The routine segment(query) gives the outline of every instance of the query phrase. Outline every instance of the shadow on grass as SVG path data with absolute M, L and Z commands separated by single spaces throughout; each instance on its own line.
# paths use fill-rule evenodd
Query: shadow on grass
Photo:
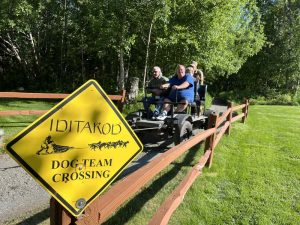
M 202 151 L 201 144 L 197 144 L 197 145 L 190 149 L 181 163 L 173 163 L 174 167 L 169 171 L 154 181 L 153 181 L 151 185 L 143 190 L 127 203 L 110 218 L 105 222 L 103 224 L 107 225 L 124 224 L 129 221 L 131 217 L 132 217 L 141 210 L 144 205 L 151 199 L 170 181 L 175 177 L 182 168 L 186 166 L 190 166 L 195 157 L 197 151 Z
M 50 208 L 47 208 L 42 211 L 18 223 L 15 224 L 18 225 L 37 225 L 48 219 L 49 219 L 50 212 Z

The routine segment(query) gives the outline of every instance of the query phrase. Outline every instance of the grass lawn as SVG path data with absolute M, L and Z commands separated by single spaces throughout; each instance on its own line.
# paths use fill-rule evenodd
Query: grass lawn
M 300 224 L 300 108 L 289 106 L 251 106 L 248 120 L 244 124 L 237 122 L 233 124 L 233 128 L 230 136 L 224 136 L 216 149 L 212 169 L 204 169 L 203 174 L 196 181 L 186 195 L 182 203 L 172 216 L 169 222 L 170 225 L 215 224 Z M 159 206 L 178 184 L 199 158 L 202 153 L 198 146 L 175 162 L 164 171 L 150 184 L 124 206 L 104 224 L 147 224 Z
M 171 218 L 170 224 L 284 224 L 300 224 L 300 108 L 285 106 L 251 106 L 248 120 L 246 124 L 234 123 L 231 135 L 222 139 L 217 147 L 212 168 L 204 170 L 202 176 L 198 178 L 186 196 L 182 204 Z
M 39 116 L 34 115 L 32 116 L 0 116 L 0 128 L 4 130 L 5 133 L 3 142 L 6 143 L 14 136 L 20 131 L 26 127 L 39 117 Z M 33 110 L 31 109 L 40 110 L 44 110 L 49 109 L 58 103 L 54 101 L 47 101 L 25 100 L 11 100 L 1 99 L 0 102 L 0 110 Z M 3 147 L 0 142 L 0 153 L 3 153 Z
M 186 195 L 182 203 L 172 216 L 169 224 L 179 225 L 220 224 L 300 224 L 300 108 L 293 106 L 250 106 L 249 116 L 245 124 L 237 122 L 233 124 L 233 128 L 230 136 L 224 136 L 216 148 L 212 168 L 210 169 L 205 168 L 202 175 L 198 178 Z M 154 180 L 141 190 L 139 194 L 130 200 L 108 220 L 103 224 L 147 224 L 159 206 L 178 184 L 197 161 L 203 153 L 202 146 L 198 145 L 181 157 L 158 175 Z M 4 125 L 19 124 L 22 120 L 29 122 L 28 116 L 6 122 L 0 116 L 0 128 Z M 9 128 L 4 127 L 5 131 L 11 129 L 10 133 L 16 133 L 21 127 Z M 34 109 L 44 109 L 39 107 Z

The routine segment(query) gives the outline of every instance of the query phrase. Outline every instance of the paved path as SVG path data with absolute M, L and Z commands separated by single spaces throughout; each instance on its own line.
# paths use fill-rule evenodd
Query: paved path
M 26 215 L 30 212 L 38 212 L 46 208 L 49 208 L 50 195 L 22 168 L 10 157 L 6 154 L 2 154 L 0 157 L 0 190 L 1 188 L 0 197 L 0 224 L 4 224 L 12 219 Z M 132 162 L 129 168 L 125 169 L 118 179 L 120 179 L 144 165 L 155 157 L 161 153 L 158 151 L 154 151 L 152 152 L 148 151 L 146 152 L 142 152 L 137 159 Z
M 35 180 L 29 175 L 13 160 L 6 154 L 2 154 L 0 157 L 0 183 L 1 187 L 0 198 L 0 224 L 4 224 L 4 222 L 11 220 L 17 216 L 25 214 L 30 211 L 34 211 L 39 209 L 43 206 L 49 203 L 50 198 L 48 194 Z

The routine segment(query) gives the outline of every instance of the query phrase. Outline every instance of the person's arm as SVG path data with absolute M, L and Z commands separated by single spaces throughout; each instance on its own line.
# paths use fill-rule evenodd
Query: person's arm
M 193 86 L 194 81 L 193 80 L 192 76 L 190 75 L 185 75 L 185 81 L 180 85 L 174 85 L 173 84 L 172 89 L 175 90 L 185 89 L 191 86 Z
M 166 89 L 170 87 L 170 83 L 164 83 L 166 84 L 162 84 L 161 87 L 162 89 Z
M 188 88 L 190 85 L 191 84 L 187 81 L 186 81 L 180 85 L 173 85 L 172 88 L 174 90 L 178 90 Z

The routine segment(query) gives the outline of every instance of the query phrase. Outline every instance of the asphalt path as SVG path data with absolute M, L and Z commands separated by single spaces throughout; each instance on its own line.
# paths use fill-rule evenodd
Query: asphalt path
M 26 215 L 34 215 L 49 209 L 50 196 L 33 178 L 10 157 L 6 154 L 1 154 L 0 159 L 0 224 L 6 224 L 10 221 L 23 217 Z M 172 147 L 171 143 L 157 142 L 159 143 L 150 143 L 145 145 L 144 150 L 123 172 L 118 179 L 121 179 L 127 175 L 141 167 L 163 152 Z M 210 108 L 218 113 L 225 111 L 227 107 L 220 105 L 214 105 Z M 20 222 L 17 224 L 30 224 Z

